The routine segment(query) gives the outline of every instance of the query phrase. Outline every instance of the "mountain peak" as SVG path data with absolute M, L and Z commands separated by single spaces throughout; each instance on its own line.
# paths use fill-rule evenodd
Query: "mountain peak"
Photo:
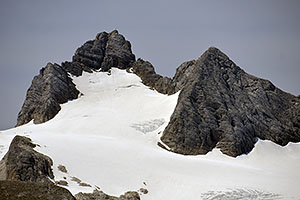
M 75 99 L 79 93 L 68 74 L 69 73 L 75 76 L 81 76 L 83 71 L 92 72 L 96 70 L 107 72 L 113 67 L 126 70 L 140 77 L 143 84 L 163 94 L 171 95 L 180 92 L 176 107 L 168 125 L 164 131 L 161 140 L 171 151 L 182 154 L 204 154 L 216 147 L 226 154 L 232 156 L 237 156 L 252 150 L 257 138 L 270 140 L 281 145 L 285 145 L 289 142 L 300 142 L 300 99 L 278 89 L 269 81 L 249 75 L 234 63 L 229 57 L 216 47 L 209 47 L 198 59 L 185 62 L 178 67 L 173 78 L 164 77 L 156 73 L 154 68 L 150 62 L 141 59 L 135 60 L 135 56 L 131 50 L 131 43 L 115 30 L 109 33 L 103 32 L 97 34 L 95 39 L 88 41 L 76 50 L 71 62 L 65 62 L 60 66 L 56 64 L 49 64 L 45 67 L 53 70 L 42 70 L 41 74 L 35 77 L 28 91 L 26 99 L 18 117 L 18 126 L 26 123 L 33 119 L 35 123 L 41 123 L 51 119 L 59 112 L 61 103 L 65 103 L 68 99 Z M 55 85 L 53 89 L 46 85 Z
M 94 70 L 102 69 L 100 70 L 104 71 L 108 71 L 112 67 L 116 67 L 122 69 L 128 67 L 131 62 L 135 61 L 135 56 L 132 52 L 130 42 L 125 39 L 125 37 L 120 34 L 115 30 L 109 33 L 103 32 L 97 34 L 95 40 L 88 41 L 76 50 L 75 54 L 72 59 L 72 64 L 78 66 L 82 65 L 82 70 L 84 70 L 84 66 Z M 72 71 L 69 72 L 72 73 Z
M 299 100 L 294 96 L 284 92 L 277 88 L 269 81 L 255 77 L 246 73 L 231 60 L 225 54 L 215 47 L 211 47 L 197 60 L 183 63 L 177 70 L 174 78 L 177 90 L 181 90 L 177 105 L 169 123 L 165 130 L 161 140 L 173 151 L 182 154 L 194 155 L 207 153 L 217 146 L 224 153 L 233 157 L 252 151 L 257 138 L 270 140 L 281 145 L 285 145 L 289 142 L 300 142 L 300 114 Z M 291 104 L 291 101 L 298 102 Z

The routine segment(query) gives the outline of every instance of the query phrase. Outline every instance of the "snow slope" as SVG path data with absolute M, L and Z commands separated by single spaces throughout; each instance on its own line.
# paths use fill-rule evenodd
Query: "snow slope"
M 7 152 L 10 142 L 15 135 L 23 135 L 29 137 L 36 143 L 40 145 L 36 150 L 50 156 L 54 162 L 53 171 L 54 169 L 55 180 L 66 180 L 69 185 L 65 187 L 75 194 L 80 191 L 87 192 L 92 192 L 96 187 L 109 194 L 118 196 L 128 190 L 138 191 L 141 187 L 146 189 L 150 192 L 141 195 L 143 200 L 190 199 L 242 199 L 291 199 L 300 199 L 300 144 L 289 143 L 286 147 L 282 147 L 268 141 L 258 141 L 253 151 L 248 154 L 234 158 L 228 157 L 216 149 L 206 155 L 192 156 L 184 156 L 166 151 L 156 145 L 177 103 L 178 93 L 170 96 L 160 94 L 143 85 L 139 77 L 123 70 L 112 69 L 111 73 L 85 73 L 80 77 L 73 77 L 74 82 L 79 90 L 83 93 L 80 98 L 62 105 L 62 109 L 55 118 L 43 124 L 35 125 L 31 122 L 23 126 L 0 132 L 0 159 Z M 59 165 L 65 165 L 69 172 L 65 173 L 58 170 Z M 83 182 L 93 187 L 79 186 L 77 178 Z

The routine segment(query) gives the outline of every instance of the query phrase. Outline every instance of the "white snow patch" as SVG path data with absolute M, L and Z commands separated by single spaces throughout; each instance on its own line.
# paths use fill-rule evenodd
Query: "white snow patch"
M 265 194 L 284 199 L 299 199 L 300 177 L 300 144 L 289 143 L 285 148 L 268 141 L 258 141 L 253 151 L 248 154 L 234 158 L 223 155 L 217 148 L 205 155 L 193 156 L 184 156 L 169 152 L 157 146 L 161 134 L 167 125 L 177 103 L 178 94 L 167 96 L 150 89 L 142 84 L 140 78 L 135 75 L 122 70 L 112 69 L 111 74 L 105 73 L 85 73 L 80 77 L 73 77 L 76 86 L 83 94 L 80 98 L 62 105 L 62 109 L 55 118 L 43 124 L 35 125 L 31 122 L 26 125 L 0 132 L 0 153 L 1 159 L 7 151 L 12 138 L 16 135 L 24 135 L 29 137 L 36 143 L 40 145 L 36 150 L 50 156 L 54 162 L 53 170 L 56 180 L 65 180 L 70 184 L 66 187 L 74 194 L 81 192 L 91 192 L 98 187 L 106 193 L 118 196 L 126 191 L 146 188 L 150 193 L 141 195 L 143 200 L 188 199 L 212 199 L 213 195 L 221 195 L 231 191 L 238 196 L 240 191 L 245 194 L 250 193 Z M 77 177 L 83 182 L 91 185 L 93 187 L 81 187 L 71 177 Z M 61 164 L 67 167 L 68 174 L 61 172 L 56 167 Z

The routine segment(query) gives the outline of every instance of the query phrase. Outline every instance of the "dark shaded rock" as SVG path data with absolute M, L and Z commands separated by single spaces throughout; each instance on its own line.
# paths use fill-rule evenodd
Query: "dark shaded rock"
M 75 200 L 75 199 L 69 191 L 61 187 L 56 186 L 52 183 L 41 183 L 14 181 L 0 181 L 0 199 L 3 200 Z
M 14 180 L 19 181 L 42 182 L 51 182 L 49 178 L 53 179 L 54 177 L 51 167 L 53 163 L 49 157 L 37 152 L 33 148 L 37 146 L 32 143 L 30 139 L 25 137 L 19 136 L 15 136 L 10 145 L 9 150 L 0 162 L 0 180 Z
M 86 66 L 81 63 L 77 62 L 69 62 L 67 61 L 62 63 L 62 67 L 65 71 L 70 73 L 75 76 L 81 76 L 83 71 L 85 71 L 91 73 L 92 73 L 92 70 Z
M 79 184 L 82 182 L 79 178 L 75 177 L 71 177 L 71 181 L 77 182 Z
M 134 191 L 128 191 L 130 192 L 126 192 L 123 196 L 122 194 L 119 199 L 122 200 L 140 200 L 140 197 L 138 193 Z
M 300 99 L 277 88 L 269 81 L 257 78 L 246 73 L 232 62 L 226 55 L 216 48 L 209 48 L 199 59 L 184 63 L 178 68 L 173 80 L 174 92 L 181 90 L 177 105 L 168 125 L 165 130 L 161 139 L 173 152 L 188 155 L 204 154 L 211 150 L 215 147 L 220 148 L 223 153 L 232 156 L 237 156 L 252 150 L 257 138 L 270 140 L 280 145 L 285 145 L 289 142 L 300 142 Z
M 48 63 L 46 67 L 41 69 L 39 75 L 35 76 L 30 87 L 27 92 L 26 98 L 23 105 L 21 110 L 18 115 L 17 126 L 27 123 L 33 119 L 35 124 L 42 123 L 51 119 L 59 112 L 61 108 L 59 104 L 65 103 L 69 100 L 76 99 L 78 96 L 79 92 L 76 88 L 71 79 L 66 72 L 60 65 Z
M 138 75 L 144 84 L 161 93 L 170 95 L 180 91 L 178 102 L 169 124 L 165 130 L 161 139 L 173 152 L 191 155 L 204 154 L 216 147 L 220 148 L 223 153 L 232 156 L 236 156 L 251 151 L 257 139 L 267 139 L 284 146 L 289 142 L 300 142 L 300 98 L 284 92 L 277 88 L 269 81 L 257 78 L 246 73 L 229 59 L 226 55 L 216 48 L 209 48 L 199 59 L 186 62 L 179 66 L 173 78 L 163 77 L 157 74 L 150 62 L 139 59 L 135 62 L 135 56 L 131 50 L 131 45 L 117 30 L 110 33 L 104 32 L 97 34 L 96 38 L 87 42 L 76 50 L 71 62 L 64 62 L 61 66 L 49 63 L 34 79 L 27 93 L 26 99 L 18 116 L 18 125 L 25 124 L 33 119 L 35 123 L 41 123 L 53 118 L 60 111 L 60 104 L 76 98 L 79 94 L 67 73 L 77 76 L 81 76 L 83 71 L 90 72 L 97 70 L 108 71 L 113 67 L 125 69 Z
M 73 57 L 72 62 L 74 67 L 69 67 L 69 64 L 66 65 L 66 67 L 71 74 L 78 76 L 82 74 L 82 70 L 88 71 L 84 67 L 94 70 L 102 69 L 102 71 L 107 71 L 113 67 L 116 67 L 121 69 L 125 69 L 129 67 L 129 64 L 135 61 L 135 56 L 131 50 L 131 45 L 129 41 L 128 41 L 120 34 L 115 30 L 110 33 L 102 32 L 98 34 L 94 40 L 87 41 L 86 43 L 76 50 L 75 54 Z
M 252 76 L 246 73 L 232 62 L 226 55 L 216 48 L 211 47 L 199 59 L 185 62 L 177 68 L 175 76 L 172 79 L 156 74 L 154 68 L 151 63 L 140 59 L 133 63 L 131 71 L 139 76 L 144 84 L 157 91 L 164 94 L 173 94 L 181 90 L 176 108 L 167 127 L 164 132 L 161 140 L 174 152 L 187 155 L 205 154 L 217 146 L 224 153 L 231 156 L 237 156 L 252 150 L 257 139 L 255 138 L 267 139 L 281 145 L 285 145 L 289 142 L 300 142 L 299 120 L 300 116 L 299 99 L 278 89 L 269 81 Z M 160 146 L 165 147 L 161 143 Z
M 173 85 L 173 83 L 171 79 L 167 77 L 163 77 L 160 75 L 156 74 L 155 70 L 151 63 L 147 61 L 145 61 L 139 58 L 137 61 L 132 64 L 132 68 L 131 69 L 133 73 L 134 73 L 142 79 L 143 84 L 150 87 L 152 89 L 154 89 L 161 93 L 166 94 L 173 94 L 175 89 Z
M 101 68 L 102 71 L 108 71 L 113 67 L 124 69 L 129 68 L 131 64 L 135 61 L 135 56 L 131 50 L 131 43 L 115 30 L 110 33 L 103 32 L 98 34 L 94 40 L 88 41 L 76 50 L 75 54 L 72 59 L 72 62 L 63 62 L 61 67 L 60 65 L 48 63 L 46 67 L 40 70 L 40 74 L 33 79 L 32 84 L 28 90 L 24 103 L 21 110 L 18 115 L 17 126 L 25 124 L 33 119 L 35 123 L 43 123 L 53 118 L 61 109 L 60 104 L 65 103 L 69 100 L 76 99 L 79 93 L 68 74 L 69 73 L 75 76 L 82 76 L 83 71 L 90 72 L 90 73 Z
M 68 186 L 68 182 L 64 180 L 58 180 L 60 181 L 55 181 L 55 182 L 57 185 Z
M 136 192 L 131 191 L 127 192 L 123 195 L 119 196 L 121 197 L 116 197 L 108 195 L 101 191 L 97 190 L 96 190 L 92 193 L 81 193 L 81 192 L 75 195 L 75 198 L 78 200 L 92 200 L 90 199 L 97 200 L 140 200 L 140 197 L 138 193 Z
M 105 56 L 103 63 L 102 62 L 101 67 L 103 71 L 107 71 L 112 67 L 116 67 L 120 69 L 124 69 L 128 68 L 130 63 L 135 61 L 135 56 L 136 55 L 132 54 L 131 47 L 131 45 L 129 41 L 125 40 L 125 38 L 115 30 L 108 34 L 108 39 L 106 47 Z
M 86 187 L 92 187 L 90 184 L 82 182 L 81 183 L 80 181 L 79 186 Z
M 108 38 L 108 34 L 104 32 L 99 34 L 98 34 L 95 40 L 91 40 L 86 42 L 86 43 L 76 50 L 75 54 L 72 59 L 73 62 L 77 62 L 82 64 L 82 65 L 86 66 L 91 69 L 100 69 L 101 65 L 102 62 L 105 56 L 105 51 L 106 45 Z
M 144 194 L 148 194 L 148 190 L 144 188 L 140 188 L 139 191 Z
M 65 166 L 61 165 L 60 165 L 56 168 L 58 168 L 58 170 L 64 173 L 68 173 L 68 172 Z

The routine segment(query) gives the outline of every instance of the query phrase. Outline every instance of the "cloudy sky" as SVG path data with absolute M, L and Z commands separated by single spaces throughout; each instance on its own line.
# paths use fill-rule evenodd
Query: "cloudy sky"
M 16 124 L 17 115 L 25 98 L 26 92 L 34 75 L 38 74 L 40 69 L 50 62 L 60 63 L 71 58 L 76 49 L 87 40 L 93 39 L 98 32 L 105 31 L 109 32 L 116 29 L 130 41 L 135 55 L 151 62 L 155 67 L 157 72 L 163 75 L 173 76 L 175 70 L 182 62 L 197 58 L 210 46 L 216 46 L 228 55 L 233 61 L 247 72 L 272 81 L 275 85 L 283 90 L 296 95 L 300 95 L 300 1 L 280 0 L 256 0 L 240 1 L 236 0 L 216 1 L 212 0 L 208 1 L 194 0 L 187 1 L 171 0 L 154 0 L 150 1 L 134 0 L 123 1 L 111 0 L 62 1 L 58 0 L 45 1 L 41 0 L 29 0 L 25 1 L 9 0 L 0 0 L 0 130 L 12 127 Z

